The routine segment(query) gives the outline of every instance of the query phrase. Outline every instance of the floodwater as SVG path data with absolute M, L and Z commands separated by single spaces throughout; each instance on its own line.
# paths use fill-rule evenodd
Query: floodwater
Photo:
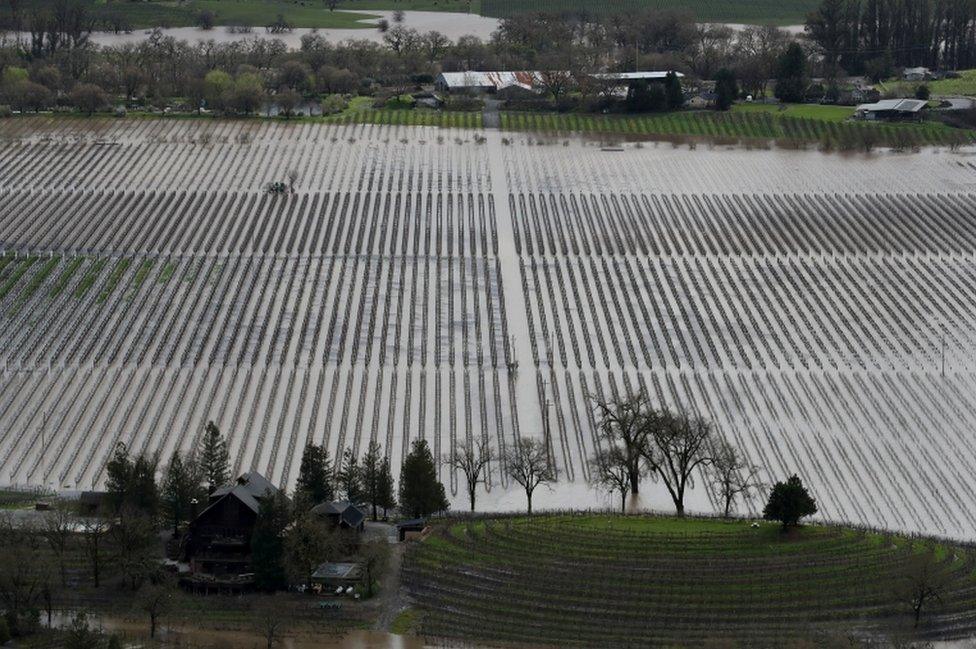
M 427 645 L 419 637 L 398 635 L 381 631 L 355 629 L 342 634 L 310 633 L 289 634 L 286 630 L 276 646 L 286 649 L 421 649 Z M 177 647 L 194 647 L 246 649 L 262 649 L 267 646 L 267 638 L 256 631 L 218 629 L 183 625 L 167 625 L 164 620 L 157 632 L 158 639 Z M 88 615 L 89 625 L 109 633 L 119 633 L 131 639 L 146 637 L 148 625 L 145 621 L 100 614 Z M 73 611 L 54 616 L 54 627 L 65 627 L 73 618 Z
M 163 34 L 193 43 L 210 41 L 225 43 L 261 38 L 278 39 L 290 49 L 300 49 L 302 36 L 315 32 L 333 43 L 349 40 L 365 40 L 382 43 L 384 34 L 375 26 L 384 18 L 391 26 L 395 25 L 392 11 L 357 11 L 353 13 L 365 13 L 376 17 L 362 21 L 363 29 L 345 28 L 328 29 L 298 28 L 287 34 L 268 34 L 263 28 L 255 27 L 251 34 L 232 33 L 225 27 L 220 26 L 208 31 L 193 27 L 162 28 Z M 437 31 L 453 40 L 470 35 L 486 40 L 498 27 L 500 21 L 495 18 L 463 13 L 419 11 L 405 11 L 402 26 L 422 32 Z M 139 43 L 149 38 L 152 30 L 136 30 L 129 33 L 120 33 L 100 31 L 92 33 L 91 41 L 102 46 L 115 46 Z

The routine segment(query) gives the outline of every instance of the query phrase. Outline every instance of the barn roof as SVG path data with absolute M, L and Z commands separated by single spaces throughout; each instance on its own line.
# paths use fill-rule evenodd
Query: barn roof
M 445 72 L 440 74 L 440 82 L 448 88 L 492 88 L 496 90 L 515 85 L 532 88 L 539 83 L 539 73 L 532 71 L 468 71 L 464 72 Z
M 594 78 L 604 80 L 632 81 L 643 80 L 657 80 L 664 79 L 670 72 L 674 72 L 678 78 L 683 78 L 685 75 L 679 72 L 666 70 L 664 71 L 646 71 L 624 72 L 602 73 L 590 75 Z
M 869 104 L 862 104 L 856 107 L 856 111 L 874 112 L 889 111 L 916 113 L 923 109 L 927 104 L 925 100 L 909 99 L 888 99 Z

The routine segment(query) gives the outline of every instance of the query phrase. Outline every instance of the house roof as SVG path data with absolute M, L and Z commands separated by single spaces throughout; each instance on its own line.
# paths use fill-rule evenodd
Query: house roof
M 445 72 L 440 74 L 439 81 L 449 88 L 493 88 L 497 90 L 515 85 L 531 88 L 539 84 L 539 73 L 532 71 L 468 71 L 464 72 Z
M 636 80 L 658 80 L 666 78 L 670 71 L 667 70 L 663 71 L 644 71 L 626 72 L 600 73 L 591 75 L 593 78 L 605 80 L 633 81 Z M 674 71 L 677 78 L 683 78 L 685 75 L 679 72 Z
M 256 513 L 260 510 L 259 500 L 267 496 L 276 494 L 278 490 L 267 478 L 256 472 L 249 472 L 240 476 L 234 485 L 229 485 L 216 489 L 210 498 L 212 503 L 203 511 L 201 515 L 216 505 L 227 496 L 232 496 L 240 500 L 243 504 Z
M 357 527 L 366 519 L 366 514 L 355 505 L 347 501 L 334 501 L 319 504 L 312 508 L 311 513 L 321 516 L 334 516 L 338 517 L 340 521 L 345 523 L 351 527 Z
M 856 107 L 856 111 L 874 112 L 889 111 L 915 113 L 923 109 L 927 104 L 925 100 L 909 99 L 888 99 L 869 104 L 862 104 Z

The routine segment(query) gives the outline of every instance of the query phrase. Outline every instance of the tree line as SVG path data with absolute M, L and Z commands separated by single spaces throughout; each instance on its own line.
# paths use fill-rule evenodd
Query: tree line
M 804 28 L 822 55 L 825 76 L 832 78 L 842 74 L 866 74 L 878 80 L 890 75 L 895 67 L 919 66 L 950 70 L 973 67 L 976 62 L 976 5 L 965 0 L 825 0 L 808 17 Z

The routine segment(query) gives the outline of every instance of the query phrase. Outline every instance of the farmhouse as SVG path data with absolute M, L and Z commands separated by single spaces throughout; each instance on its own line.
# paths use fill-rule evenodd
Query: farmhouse
M 335 501 L 320 504 L 312 508 L 311 513 L 323 519 L 332 527 L 359 532 L 363 531 L 365 526 L 366 514 L 357 506 L 347 501 Z
M 250 543 L 261 501 L 274 496 L 279 491 L 265 477 L 255 472 L 249 472 L 239 477 L 235 484 L 219 488 L 210 496 L 207 506 L 190 524 L 184 547 L 185 558 L 190 564 L 192 576 L 208 581 L 240 582 L 240 577 L 249 573 L 251 556 Z
M 914 99 L 890 99 L 868 104 L 860 104 L 855 110 L 855 116 L 860 119 L 869 120 L 917 120 L 921 118 L 921 114 L 927 105 L 927 101 Z
M 435 87 L 442 92 L 459 93 L 463 92 L 484 93 L 494 93 L 511 86 L 518 86 L 524 89 L 538 90 L 541 82 L 540 72 L 530 71 L 468 71 L 466 72 L 445 72 L 440 74 L 435 81 Z

